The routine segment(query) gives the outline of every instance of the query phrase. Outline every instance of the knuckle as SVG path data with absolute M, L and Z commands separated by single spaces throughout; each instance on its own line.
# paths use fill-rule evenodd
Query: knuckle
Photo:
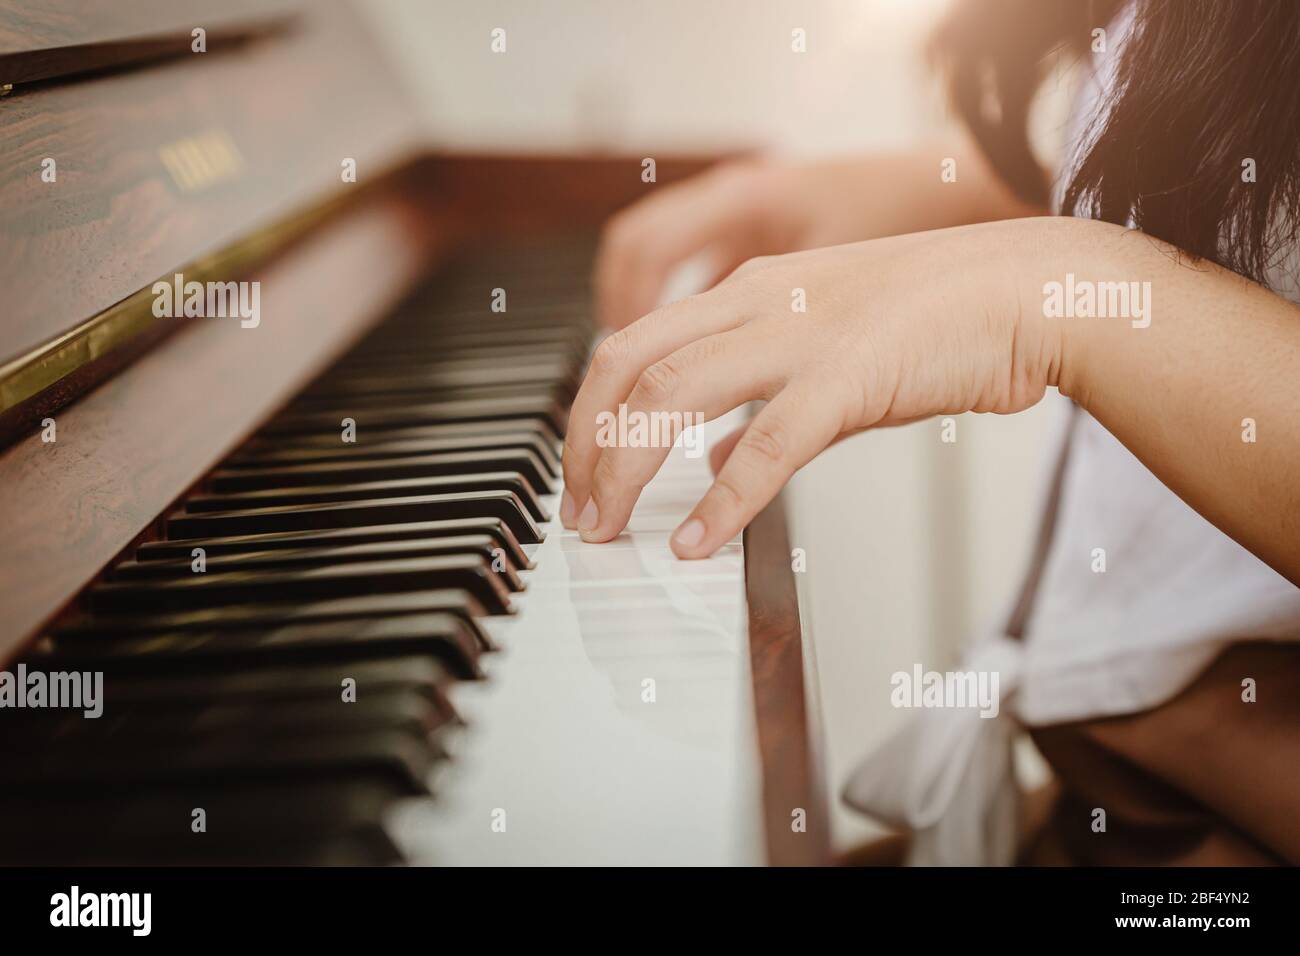
M 627 329 L 623 329 L 609 335 L 599 344 L 593 354 L 591 362 L 591 373 L 599 377 L 609 377 L 620 371 L 630 359 L 632 350 L 631 335 Z
M 747 430 L 740 443 L 740 450 L 761 460 L 766 463 L 779 463 L 783 461 L 786 453 L 787 442 L 782 430 L 779 426 L 755 421 Z
M 573 470 L 579 467 L 585 457 L 575 444 L 574 446 L 571 435 L 572 431 L 571 428 L 570 436 L 566 436 L 563 447 L 561 461 L 566 474 L 571 474 Z
M 641 375 L 635 389 L 635 400 L 633 404 L 641 405 L 660 406 L 670 402 L 676 391 L 680 377 L 678 372 L 670 360 L 664 359 L 649 366 Z
M 592 473 L 592 482 L 591 491 L 594 497 L 599 498 L 603 492 L 612 487 L 615 482 L 617 475 L 614 456 L 607 454 L 602 454 L 595 466 Z
M 745 499 L 743 494 L 732 479 L 724 475 L 720 475 L 715 481 L 710 495 L 722 509 L 729 511 L 738 511 L 744 508 Z

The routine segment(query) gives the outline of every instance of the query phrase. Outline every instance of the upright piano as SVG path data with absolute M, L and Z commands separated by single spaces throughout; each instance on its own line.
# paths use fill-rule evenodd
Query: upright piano
M 587 546 L 555 520 L 566 414 L 594 338 L 587 284 L 595 233 L 605 216 L 646 192 L 640 157 L 467 155 L 440 151 L 354 10 L 342 0 L 133 0 L 129 3 L 0 0 L 0 864 L 814 864 L 827 861 L 827 819 L 819 772 L 816 713 L 780 501 L 711 560 L 675 561 L 666 536 L 710 481 L 706 463 L 675 450 L 620 539 Z M 658 185 L 703 168 L 711 157 L 657 157 Z M 202 294 L 188 316 L 181 300 L 214 287 L 236 296 L 216 311 Z M 70 706 L 77 679 L 83 699 L 103 680 L 94 708 Z

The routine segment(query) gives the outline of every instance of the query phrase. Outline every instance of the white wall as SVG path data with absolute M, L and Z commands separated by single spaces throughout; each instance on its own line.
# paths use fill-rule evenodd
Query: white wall
M 903 140 L 933 124 L 933 112 L 914 110 L 922 68 L 912 55 L 914 41 L 943 0 L 473 0 L 357 0 L 409 75 L 441 140 L 452 145 L 529 149 L 625 148 L 633 150 L 772 144 L 799 149 L 820 150 Z M 491 29 L 506 29 L 507 53 L 494 55 L 488 47 Z M 791 53 L 791 31 L 797 27 L 807 31 L 807 54 Z M 834 105 L 824 109 L 808 108 L 817 99 Z
M 449 146 L 530 151 L 616 149 L 646 156 L 662 151 L 762 146 L 802 154 L 897 146 L 946 126 L 938 93 L 917 56 L 917 47 L 944 0 L 423 0 L 370 0 L 363 5 L 416 91 L 439 140 Z M 1002 614 L 1023 566 L 1036 520 L 1034 488 L 1046 440 L 1043 408 L 1014 417 L 962 416 L 956 445 L 941 444 L 937 421 L 865 435 L 832 449 L 798 475 L 791 486 L 793 544 L 808 552 L 809 572 L 802 580 L 806 614 L 814 627 L 830 789 L 836 794 L 853 762 L 901 719 L 888 703 L 889 674 L 917 663 L 941 667 L 955 659 L 961 641 Z M 1053 85 L 1036 123 L 1042 143 L 1051 149 L 1067 84 Z M 832 826 L 841 846 L 872 832 L 872 826 L 837 804 Z M 488 36 L 495 26 L 507 29 L 507 54 L 491 54 Z M 791 29 L 807 30 L 808 53 L 790 52 Z

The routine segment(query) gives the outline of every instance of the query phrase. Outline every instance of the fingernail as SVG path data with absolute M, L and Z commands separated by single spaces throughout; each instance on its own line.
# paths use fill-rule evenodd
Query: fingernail
M 567 528 L 573 528 L 577 509 L 576 503 L 572 495 L 568 489 L 565 489 L 562 496 L 560 511 L 560 517 L 562 525 Z
M 598 526 L 599 522 L 599 513 L 594 499 L 589 499 L 578 519 L 578 527 L 579 531 L 584 537 Z
M 679 546 L 685 548 L 693 548 L 703 540 L 705 532 L 705 526 L 701 519 L 693 518 L 679 527 L 673 537 L 673 541 Z

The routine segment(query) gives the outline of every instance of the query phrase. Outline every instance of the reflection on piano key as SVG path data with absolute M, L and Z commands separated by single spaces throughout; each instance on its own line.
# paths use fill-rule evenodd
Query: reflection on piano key
M 751 706 L 742 551 L 738 539 L 705 561 L 680 562 L 669 551 L 667 537 L 710 483 L 706 460 L 686 458 L 678 447 L 642 495 L 628 532 L 606 545 L 587 544 L 554 522 L 535 553 L 536 565 L 516 618 L 486 622 L 504 652 L 485 659 L 488 681 L 453 686 L 450 697 L 469 725 L 436 799 L 407 801 L 392 812 L 391 830 L 398 847 L 415 862 L 458 864 L 712 864 L 761 862 L 757 747 Z M 705 426 L 710 435 L 723 435 L 738 423 L 733 415 Z M 506 831 L 493 830 L 493 810 L 505 810 Z

